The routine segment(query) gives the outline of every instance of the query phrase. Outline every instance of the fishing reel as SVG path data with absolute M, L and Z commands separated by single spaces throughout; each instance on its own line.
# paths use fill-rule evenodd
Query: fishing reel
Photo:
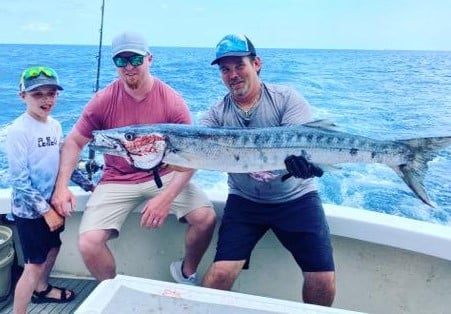
M 98 165 L 94 159 L 89 159 L 87 160 L 80 160 L 77 167 L 74 170 L 71 176 L 71 181 L 80 186 L 83 190 L 88 191 L 93 191 L 95 186 L 93 182 L 92 183 L 93 174 L 102 169 L 104 166 Z
M 91 176 L 98 171 L 103 169 L 103 165 L 99 165 L 95 160 L 96 159 L 91 159 L 85 160 L 81 159 L 78 164 L 78 166 L 77 168 L 81 171 L 86 173 Z

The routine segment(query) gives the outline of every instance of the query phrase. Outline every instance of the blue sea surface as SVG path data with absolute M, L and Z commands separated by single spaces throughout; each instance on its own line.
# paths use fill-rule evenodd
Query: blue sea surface
M 425 51 L 261 49 L 257 50 L 263 61 L 262 79 L 267 82 L 290 85 L 299 91 L 311 104 L 316 119 L 327 119 L 336 123 L 342 131 L 379 139 L 389 140 L 435 136 L 451 136 L 451 52 Z M 451 146 L 440 151 L 436 159 L 429 163 L 429 169 L 425 179 L 425 186 L 432 201 L 437 204 L 435 208 L 429 207 L 416 198 L 410 190 L 391 168 L 380 164 L 354 164 L 344 165 L 341 170 L 329 172 L 317 180 L 323 202 L 349 206 L 447 225 L 451 224 Z M 64 132 L 68 133 L 95 90 L 96 82 L 98 46 L 48 45 L 0 45 L 0 58 L 3 62 L 0 77 L 0 104 L 2 111 L 0 118 L 0 188 L 8 187 L 7 164 L 4 152 L 5 130 L 12 120 L 22 113 L 25 108 L 17 94 L 20 73 L 26 67 L 34 65 L 48 65 L 56 69 L 65 90 L 61 94 L 52 115 L 62 123 Z M 216 66 L 209 66 L 215 54 L 212 48 L 188 48 L 156 47 L 151 49 L 154 57 L 151 72 L 180 92 L 184 97 L 191 109 L 196 123 L 206 109 L 226 93 Z M 199 185 L 212 194 L 222 197 L 227 193 L 226 175 L 218 172 L 199 170 L 194 179 Z M 117 76 L 110 58 L 110 46 L 103 46 L 99 86 L 104 87 Z

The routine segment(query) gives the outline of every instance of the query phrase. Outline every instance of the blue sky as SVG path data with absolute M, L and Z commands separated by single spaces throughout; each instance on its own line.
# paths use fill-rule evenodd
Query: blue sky
M 374 49 L 439 50 L 451 51 L 451 1 L 447 0 L 235 0 L 135 0 L 128 1 L 105 0 L 104 33 L 104 45 L 109 45 L 113 36 L 124 30 L 134 30 L 142 32 L 149 40 L 150 46 L 213 47 L 226 33 L 245 33 L 257 47 L 266 48 Z M 0 43 L 90 44 L 98 45 L 99 37 L 101 0 L 2 0 L 0 11 Z

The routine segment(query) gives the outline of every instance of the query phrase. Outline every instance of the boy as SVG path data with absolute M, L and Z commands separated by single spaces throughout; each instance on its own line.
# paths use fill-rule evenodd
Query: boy
M 59 83 L 57 74 L 51 67 L 29 67 L 22 72 L 19 85 L 19 95 L 27 107 L 25 112 L 14 121 L 7 131 L 6 146 L 12 190 L 12 211 L 17 228 L 24 256 L 24 270 L 17 283 L 14 296 L 14 314 L 25 314 L 30 300 L 34 303 L 55 302 L 59 303 L 68 302 L 74 299 L 75 295 L 73 291 L 62 288 L 52 287 L 48 282 L 49 276 L 54 264 L 61 245 L 60 234 L 64 229 L 64 219 L 52 207 L 49 202 L 53 191 L 58 169 L 60 147 L 63 139 L 62 128 L 59 122 L 49 115 L 56 104 L 58 91 L 63 90 Z

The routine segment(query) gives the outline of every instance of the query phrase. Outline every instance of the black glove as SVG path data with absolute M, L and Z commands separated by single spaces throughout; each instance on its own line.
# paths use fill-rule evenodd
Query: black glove
M 314 164 L 309 162 L 308 162 L 306 158 L 302 156 L 298 156 L 290 155 L 285 159 L 285 163 L 286 169 L 289 172 L 282 177 L 282 182 L 293 176 L 296 178 L 300 178 L 305 179 L 311 178 L 315 176 L 320 178 L 323 174 L 323 170 Z

